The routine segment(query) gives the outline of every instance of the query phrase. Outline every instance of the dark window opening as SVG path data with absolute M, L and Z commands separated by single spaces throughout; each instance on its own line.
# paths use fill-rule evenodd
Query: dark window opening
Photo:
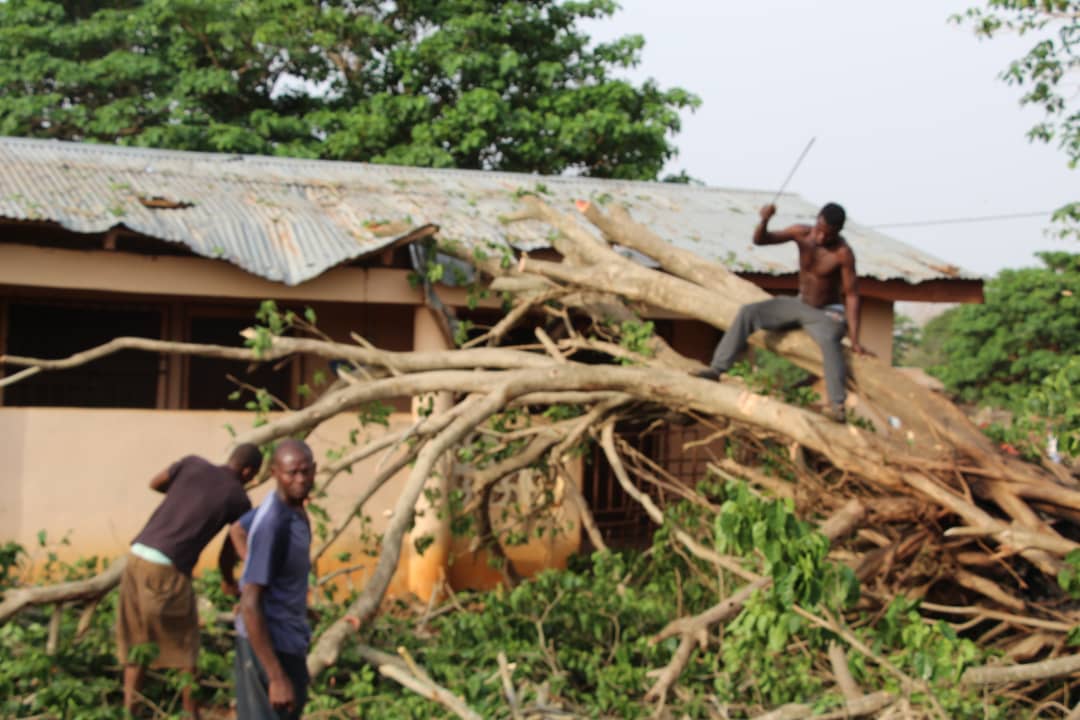
M 162 319 L 161 310 L 143 308 L 32 303 L 10 303 L 8 311 L 8 332 L 6 352 L 13 355 L 55 359 L 93 348 L 119 336 L 160 338 Z M 82 366 L 40 373 L 5 389 L 3 403 L 12 406 L 40 406 L 154 408 L 157 404 L 160 364 L 158 354 L 131 350 L 109 355 Z
M 610 465 L 602 448 L 595 446 L 586 464 L 583 481 L 583 495 L 605 541 L 611 548 L 645 548 L 651 543 L 654 527 L 641 505 L 624 490 Z M 657 434 L 620 431 L 619 435 L 650 458 L 654 456 L 659 438 Z M 654 487 L 639 481 L 631 474 L 631 480 L 648 494 L 653 494 Z
M 61 249 L 87 251 L 103 251 L 110 250 L 123 253 L 157 256 L 196 256 L 193 252 L 182 243 L 162 240 L 136 234 L 127 230 L 114 233 L 82 233 L 72 232 L 54 223 L 2 223 L 0 227 L 0 243 L 9 243 Z
M 400 245 L 396 247 L 389 248 L 366 255 L 347 262 L 346 265 L 352 267 L 377 268 L 392 268 L 412 270 L 412 265 L 408 245 Z
M 230 400 L 230 395 L 241 388 L 228 379 L 229 375 L 255 388 L 263 388 L 286 403 L 291 402 L 292 373 L 287 361 L 262 363 L 193 356 L 188 359 L 187 396 L 189 409 L 245 409 L 245 404 L 253 398 L 251 391 L 243 390 L 239 398 Z M 239 332 L 255 324 L 252 318 L 224 317 L 195 317 L 190 320 L 190 342 L 197 343 L 244 347 Z
M 132 235 L 124 233 L 117 236 L 115 240 L 115 251 L 142 255 L 195 257 L 198 256 L 182 243 L 162 240 L 150 237 L 138 235 Z
M 680 499 L 680 495 L 672 490 L 672 486 L 694 487 L 707 476 L 709 463 L 723 456 L 724 439 L 719 439 L 702 444 L 717 428 L 700 425 L 666 424 L 646 430 L 641 425 L 620 427 L 617 434 L 650 462 L 620 452 L 631 480 L 638 489 L 649 495 L 660 508 Z M 639 503 L 625 492 L 611 468 L 602 449 L 596 445 L 587 460 L 583 481 L 583 494 L 605 540 L 611 547 L 644 549 L 651 544 L 656 527 Z M 635 467 L 660 480 L 661 485 L 642 479 L 635 471 Z
M 71 232 L 55 223 L 3 223 L 0 227 L 0 242 L 7 243 L 76 250 L 100 250 L 103 246 L 104 233 L 87 234 Z

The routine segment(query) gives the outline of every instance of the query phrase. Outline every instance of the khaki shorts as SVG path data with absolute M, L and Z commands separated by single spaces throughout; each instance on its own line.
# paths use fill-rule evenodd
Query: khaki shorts
M 197 609 L 191 578 L 171 566 L 154 563 L 129 553 L 120 583 L 120 592 L 117 613 L 117 642 L 120 661 L 127 665 L 129 652 L 133 646 L 146 643 L 154 643 L 158 651 L 156 658 L 147 664 L 152 668 L 195 668 L 199 644 L 199 633 Z

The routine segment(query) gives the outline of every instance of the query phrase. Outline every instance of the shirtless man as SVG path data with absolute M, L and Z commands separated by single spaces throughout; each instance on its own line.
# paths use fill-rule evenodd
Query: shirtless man
M 767 230 L 768 222 L 776 212 L 776 205 L 767 205 L 760 210 L 761 221 L 753 232 L 754 245 L 768 245 L 794 241 L 799 250 L 799 295 L 795 297 L 782 296 L 743 306 L 716 348 L 709 369 L 696 373 L 699 377 L 717 379 L 731 367 L 739 353 L 745 348 L 748 336 L 758 330 L 784 330 L 802 327 L 817 343 L 823 354 L 825 379 L 829 402 L 824 414 L 841 423 L 847 418 L 844 410 L 846 367 L 841 342 L 846 330 L 851 340 L 851 351 L 861 354 L 867 353 L 859 343 L 859 300 L 853 251 L 840 234 L 846 218 L 845 210 L 832 202 L 821 208 L 815 226 L 798 224 L 776 232 Z

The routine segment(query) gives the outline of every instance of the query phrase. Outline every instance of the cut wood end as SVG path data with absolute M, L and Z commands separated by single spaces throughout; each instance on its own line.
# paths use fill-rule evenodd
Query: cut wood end
M 575 206 L 579 211 L 583 213 L 587 212 L 591 205 L 590 201 L 580 199 L 575 201 Z

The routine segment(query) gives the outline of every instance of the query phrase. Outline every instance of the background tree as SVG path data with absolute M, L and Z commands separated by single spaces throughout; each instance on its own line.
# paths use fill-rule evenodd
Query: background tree
M 505 0 L 425 0 L 391 3 L 363 0 L 312 3 L 299 0 L 158 0 L 102 2 L 12 0 L 0 4 L 0 133 L 193 150 L 268 154 L 439 167 L 483 168 L 555 174 L 570 170 L 596 176 L 653 179 L 676 150 L 668 138 L 679 129 L 679 109 L 696 107 L 699 99 L 682 89 L 662 89 L 650 80 L 637 85 L 614 75 L 638 62 L 644 39 L 636 35 L 593 46 L 579 27 L 581 19 L 611 16 L 618 6 L 611 0 L 509 2 Z
M 970 21 L 979 37 L 991 38 L 1003 32 L 1010 32 L 1035 38 L 1036 42 L 1024 56 L 1012 62 L 1002 74 L 1004 81 L 1025 88 L 1020 104 L 1038 106 L 1045 112 L 1044 119 L 1029 130 L 1028 137 L 1032 140 L 1057 143 L 1067 156 L 1070 167 L 1075 168 L 1080 164 L 1080 96 L 1076 92 L 1076 79 L 1080 72 L 1080 0 L 987 0 L 986 8 L 973 8 L 955 19 Z M 1054 219 L 1062 224 L 1061 235 L 1080 233 L 1080 202 L 1072 202 L 1054 212 Z
M 932 368 L 933 373 L 965 401 L 1015 407 L 1048 377 L 1061 369 L 1080 350 L 1080 255 L 1059 252 L 1038 254 L 1046 267 L 1004 270 L 986 284 L 984 304 L 958 306 L 942 317 L 947 325 L 947 338 L 941 346 L 945 362 Z
M 895 313 L 894 320 L 892 356 L 891 362 L 895 366 L 902 366 L 908 364 L 908 357 L 920 344 L 921 329 L 912 318 L 901 313 Z
M 1014 420 L 1003 425 L 992 425 L 986 429 L 991 437 L 1034 459 L 1042 455 L 1080 457 L 1080 410 L 1076 410 L 1080 381 L 1080 255 L 1059 252 L 1039 254 L 1046 267 L 1005 270 L 985 285 L 985 304 L 957 306 L 930 321 L 920 332 L 918 345 L 906 353 L 907 362 L 926 368 L 944 382 L 948 390 L 964 401 L 1011 411 Z M 1048 435 L 1057 439 L 1048 445 Z

